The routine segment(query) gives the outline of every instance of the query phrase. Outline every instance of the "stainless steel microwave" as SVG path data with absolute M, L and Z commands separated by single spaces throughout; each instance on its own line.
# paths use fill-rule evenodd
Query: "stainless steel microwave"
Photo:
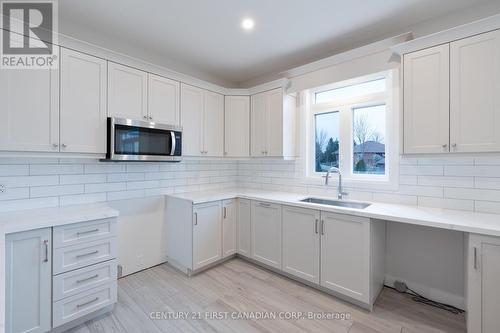
M 106 161 L 158 161 L 177 162 L 181 160 L 182 156 L 182 127 L 178 126 L 120 118 L 109 117 L 107 120 L 107 148 Z

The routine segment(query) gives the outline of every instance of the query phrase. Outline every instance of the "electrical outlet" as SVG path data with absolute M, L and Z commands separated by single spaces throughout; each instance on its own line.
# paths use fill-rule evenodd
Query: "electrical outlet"
M 0 184 L 0 194 L 3 193 L 5 193 L 7 189 L 5 185 L 4 184 Z

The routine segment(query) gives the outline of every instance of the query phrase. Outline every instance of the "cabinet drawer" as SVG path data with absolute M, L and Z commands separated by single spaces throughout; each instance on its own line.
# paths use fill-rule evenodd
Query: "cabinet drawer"
M 53 300 L 56 301 L 75 295 L 83 291 L 107 284 L 117 279 L 117 263 L 116 259 L 105 262 L 58 275 L 53 278 Z
M 54 328 L 79 318 L 83 316 L 117 302 L 117 281 L 113 282 L 100 287 L 89 290 L 76 295 L 53 303 L 53 326 Z
M 104 219 L 55 227 L 53 229 L 53 247 L 58 248 L 83 243 L 116 236 L 117 232 L 117 222 L 116 218 L 110 218 L 108 219 Z
M 113 259 L 116 257 L 116 237 L 70 246 L 62 248 L 54 249 L 53 254 L 53 273 L 54 275 L 66 272 L 83 267 Z

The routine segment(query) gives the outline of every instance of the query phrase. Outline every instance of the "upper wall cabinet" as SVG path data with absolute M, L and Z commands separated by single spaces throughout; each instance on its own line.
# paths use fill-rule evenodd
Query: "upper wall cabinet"
M 251 96 L 251 142 L 250 147 L 251 156 L 258 157 L 273 157 L 292 158 L 296 156 L 296 147 L 295 143 L 296 137 L 296 118 L 295 97 L 284 94 L 283 89 L 279 88 L 254 95 Z
M 449 45 L 446 44 L 405 55 L 404 60 L 404 153 L 439 153 L 448 151 L 449 131 Z
M 201 156 L 222 157 L 223 153 L 224 99 L 223 95 L 212 92 L 185 84 L 181 84 L 181 124 L 183 128 L 183 155 L 190 156 Z
M 180 110 L 179 106 L 180 92 L 180 83 L 154 74 L 149 74 L 148 83 L 148 114 L 149 120 L 160 123 L 172 125 L 180 125 Z
M 42 69 L 32 70 L 20 70 L 10 69 L 1 71 L 0 78 L 0 99 L 2 103 L 0 110 L 0 150 L 14 151 L 59 152 L 59 71 Z
M 108 115 L 112 117 L 128 118 L 138 120 L 149 120 L 148 116 L 147 103 L 148 73 L 129 67 L 115 63 L 109 61 L 108 66 Z
M 106 119 L 107 114 L 106 105 L 106 95 L 107 61 L 105 60 L 63 48 L 61 52 L 61 63 L 60 132 L 61 152 L 90 153 L 105 153 Z
M 450 132 L 451 152 L 481 152 L 500 151 L 500 30 L 491 32 L 479 35 L 454 42 L 450 44 L 450 83 L 451 89 L 450 102 Z
M 497 30 L 404 55 L 404 153 L 482 152 L 500 152 L 500 78 L 500 31 Z
M 250 96 L 225 96 L 224 111 L 224 156 L 229 157 L 249 157 L 250 141 Z

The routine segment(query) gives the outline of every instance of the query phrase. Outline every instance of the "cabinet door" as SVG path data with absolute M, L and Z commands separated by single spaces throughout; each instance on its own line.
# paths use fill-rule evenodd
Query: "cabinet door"
M 467 273 L 467 316 L 468 332 L 489 333 L 493 333 L 500 332 L 500 288 L 498 284 L 500 280 L 500 239 L 495 237 L 490 237 L 475 235 L 470 235 L 468 248 Z
M 59 151 L 59 74 L 57 70 L 20 70 L 11 69 L 2 71 L 0 77 L 0 99 L 2 103 L 0 110 L 0 150 L 13 151 Z
M 251 134 L 250 138 L 251 142 L 251 156 L 258 157 L 265 156 L 267 141 L 268 130 L 267 129 L 268 124 L 266 107 L 267 103 L 267 98 L 265 93 L 262 93 L 251 96 L 251 126 L 250 124 Z
M 322 223 L 321 232 L 321 285 L 332 290 L 366 303 L 369 303 L 370 241 L 370 224 L 368 219 L 345 215 L 321 212 Z
M 276 89 L 267 93 L 267 118 L 266 122 L 268 124 L 266 128 L 267 132 L 266 152 L 266 156 L 275 157 L 279 157 L 283 156 L 283 93 L 282 89 Z
M 48 332 L 51 327 L 51 280 L 52 276 L 51 269 L 51 228 L 46 228 L 6 235 L 6 332 Z
M 237 238 L 238 254 L 248 257 L 251 257 L 251 201 L 247 199 L 238 199 L 238 205 L 237 234 Z
M 89 153 L 106 153 L 106 99 L 107 61 L 67 49 L 61 48 L 61 88 L 60 133 L 61 151 L 66 152 Z
M 112 62 L 108 62 L 108 114 L 112 117 L 128 118 L 136 120 L 147 120 L 147 96 L 148 74 L 142 71 Z
M 450 140 L 452 152 L 487 152 L 500 151 L 500 30 L 452 42 L 450 48 L 450 102 Z
M 224 258 L 233 255 L 236 251 L 236 237 L 237 215 L 237 205 L 236 200 L 227 200 L 223 202 L 223 208 L 222 231 L 222 255 Z
M 404 55 L 404 153 L 440 153 L 449 151 L 449 45 L 447 44 Z
M 179 106 L 180 94 L 180 83 L 163 77 L 152 74 L 148 74 L 148 113 L 150 120 L 159 123 L 173 125 L 180 125 L 180 110 Z
M 228 157 L 249 157 L 250 133 L 250 97 L 246 96 L 226 96 L 225 99 L 224 116 L 225 126 L 224 124 L 225 134 L 224 140 L 225 144 L 224 155 Z
M 319 283 L 320 238 L 319 233 L 319 229 L 320 211 L 283 206 L 283 270 L 288 273 L 314 283 Z
M 181 124 L 183 128 L 183 141 L 182 143 L 183 155 L 190 156 L 201 156 L 203 149 L 202 141 L 203 137 L 203 125 L 204 93 L 202 89 L 187 85 L 181 83 Z
M 221 239 L 222 232 L 221 227 L 221 202 L 211 202 L 213 203 L 202 204 L 194 206 L 193 227 L 193 269 L 195 270 L 219 260 L 222 258 Z
M 223 146 L 224 124 L 224 99 L 223 95 L 207 91 L 205 91 L 204 95 L 203 134 L 203 146 L 204 156 L 221 157 L 223 156 Z
M 254 202 L 253 200 L 252 205 L 251 217 L 252 239 L 252 258 L 263 263 L 276 268 L 281 269 L 282 258 L 281 223 L 281 207 L 280 205 L 263 202 Z

